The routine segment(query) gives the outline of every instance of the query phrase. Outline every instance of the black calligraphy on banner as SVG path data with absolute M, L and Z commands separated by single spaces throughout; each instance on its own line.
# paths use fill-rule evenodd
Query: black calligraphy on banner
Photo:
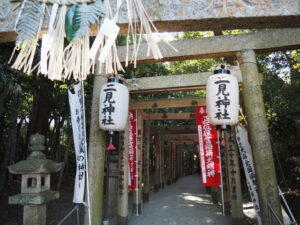
M 262 225 L 258 195 L 258 191 L 256 181 L 255 171 L 254 167 L 252 154 L 251 147 L 248 141 L 248 136 L 246 128 L 242 127 L 240 125 L 236 127 L 236 139 L 239 150 L 243 165 L 249 191 L 257 216 L 258 224 Z
M 82 85 L 83 84 L 79 83 L 74 86 L 74 95 L 69 90 L 69 100 L 71 116 L 72 123 L 73 137 L 76 156 L 76 173 L 74 189 L 74 193 L 73 202 L 76 203 L 83 203 L 85 184 L 86 160 L 85 155 L 86 157 L 86 145 L 84 123 L 83 100 L 83 96 Z
M 227 89 L 227 84 L 231 83 L 230 82 L 229 80 L 219 80 L 214 83 L 217 84 L 218 90 L 217 95 L 216 93 L 217 99 L 215 103 L 218 110 L 218 112 L 216 112 L 215 117 L 216 118 L 219 120 L 225 120 L 230 119 L 230 116 L 227 110 L 228 110 L 228 106 L 230 105 L 230 94 Z
M 103 101 L 104 106 L 101 113 L 102 113 L 103 117 L 101 118 L 103 118 L 101 122 L 104 125 L 115 125 L 113 117 L 113 115 L 115 111 L 115 100 L 113 100 L 114 94 L 117 91 L 113 83 L 109 84 L 107 84 L 107 88 L 105 90 L 104 88 L 105 96 L 105 97 Z

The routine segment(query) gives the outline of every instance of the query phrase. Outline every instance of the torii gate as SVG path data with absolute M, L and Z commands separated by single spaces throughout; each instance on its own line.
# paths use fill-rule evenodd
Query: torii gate
M 174 52 L 164 44 L 160 44 L 164 58 L 158 61 L 171 61 L 187 59 L 216 57 L 237 56 L 241 71 L 243 82 L 243 99 L 249 124 L 249 131 L 257 174 L 257 180 L 260 198 L 262 216 L 264 224 L 269 224 L 267 203 L 270 203 L 279 216 L 281 212 L 278 196 L 277 184 L 271 147 L 264 107 L 256 63 L 255 52 L 266 52 L 300 48 L 300 2 L 296 0 L 279 0 L 275 1 L 265 0 L 258 1 L 254 0 L 187 0 L 183 1 L 177 0 L 149 0 L 144 2 L 145 7 L 160 32 L 183 31 L 202 31 L 211 30 L 216 31 L 234 29 L 281 28 L 290 28 L 257 32 L 248 34 L 222 36 L 189 40 L 175 41 L 171 43 L 179 52 Z M 98 128 L 99 89 L 106 81 L 105 77 L 96 75 L 94 81 L 93 99 L 92 103 L 89 148 L 90 178 L 90 189 L 93 196 L 91 203 L 92 225 L 98 225 L 102 220 L 102 214 L 104 163 L 104 151 L 98 151 L 105 148 L 105 134 Z M 16 4 L 3 0 L 0 9 L 0 42 L 15 40 L 14 22 L 19 10 L 12 11 Z M 147 48 L 142 44 L 138 58 L 138 63 L 148 63 L 159 62 L 145 54 Z M 126 17 L 121 9 L 121 15 L 119 21 L 122 33 L 126 35 Z M 120 46 L 119 51 L 121 62 L 125 57 L 125 48 Z M 126 211 L 120 213 L 120 217 L 125 219 L 119 224 L 126 224 Z M 112 6 L 117 0 L 112 0 Z M 93 29 L 93 35 L 97 29 Z

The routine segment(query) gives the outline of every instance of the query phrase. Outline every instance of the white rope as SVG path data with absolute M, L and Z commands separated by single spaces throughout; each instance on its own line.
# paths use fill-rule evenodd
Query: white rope
M 88 209 L 89 225 L 91 225 L 91 215 L 90 198 L 89 181 L 88 157 L 87 150 L 86 133 L 86 125 L 85 108 L 85 104 L 84 89 L 84 85 L 83 81 L 79 81 L 81 82 L 82 90 L 82 96 L 83 114 L 83 119 L 84 131 L 85 149 L 85 159 L 86 167 L 85 165 L 86 173 L 86 177 L 87 195 L 87 201 Z

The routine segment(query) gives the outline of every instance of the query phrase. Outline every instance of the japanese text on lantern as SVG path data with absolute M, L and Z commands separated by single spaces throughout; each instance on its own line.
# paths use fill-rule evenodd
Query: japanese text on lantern
M 229 114 L 227 110 L 227 108 L 230 104 L 230 100 L 229 98 L 230 94 L 227 90 L 227 84 L 231 83 L 230 82 L 229 80 L 219 80 L 214 83 L 218 85 L 218 91 L 216 95 L 217 96 L 216 107 L 218 108 L 218 112 L 216 112 L 215 117 L 216 118 L 219 120 L 230 119 Z
M 115 124 L 112 116 L 115 111 L 115 100 L 112 98 L 114 97 L 113 95 L 116 90 L 114 87 L 114 84 L 108 84 L 107 87 L 109 88 L 104 89 L 105 95 L 104 102 L 103 100 L 104 107 L 102 110 L 103 118 L 101 123 L 104 125 L 113 125 Z

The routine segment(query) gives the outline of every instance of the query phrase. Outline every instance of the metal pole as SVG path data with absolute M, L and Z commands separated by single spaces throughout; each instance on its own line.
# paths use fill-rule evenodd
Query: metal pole
M 282 199 L 285 204 L 286 208 L 287 207 L 290 217 L 291 215 L 292 221 L 292 222 L 296 224 L 297 223 L 293 215 L 293 213 L 292 213 L 288 204 L 279 186 L 278 185 L 279 195 L 280 195 Z

